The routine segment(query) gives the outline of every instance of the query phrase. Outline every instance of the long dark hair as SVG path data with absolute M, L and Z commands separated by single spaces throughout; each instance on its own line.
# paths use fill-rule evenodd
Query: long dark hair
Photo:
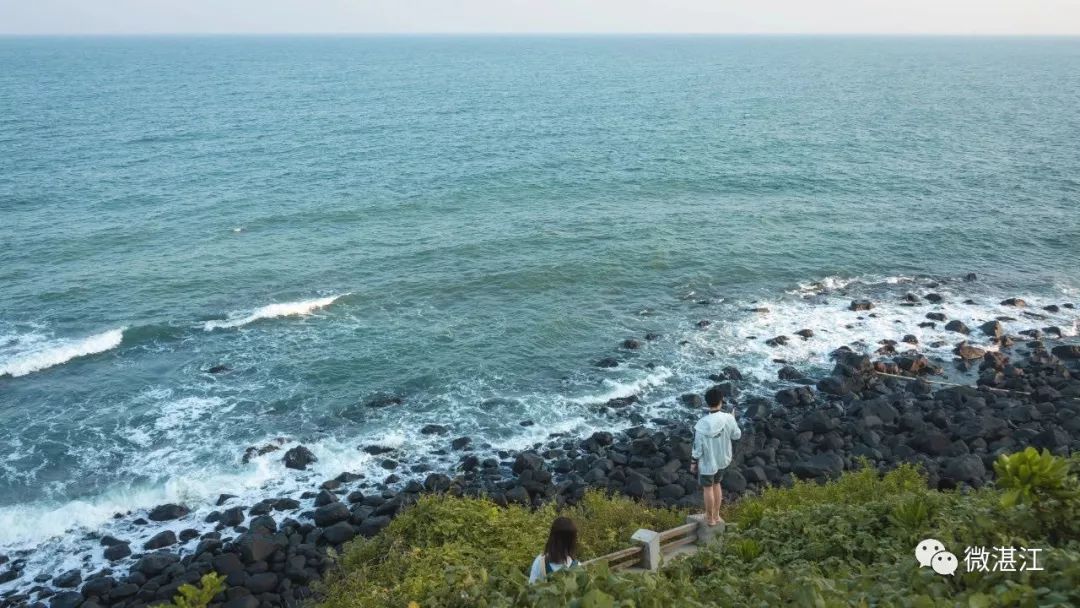
M 545 555 L 549 563 L 562 564 L 569 558 L 576 559 L 578 530 L 572 519 L 565 517 L 558 517 L 553 521 L 545 549 Z

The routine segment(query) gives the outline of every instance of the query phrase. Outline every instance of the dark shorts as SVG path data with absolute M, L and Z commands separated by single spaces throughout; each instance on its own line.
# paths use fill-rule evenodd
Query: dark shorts
M 718 471 L 710 475 L 699 474 L 698 477 L 699 485 L 703 488 L 711 487 L 719 483 L 722 476 L 722 471 Z

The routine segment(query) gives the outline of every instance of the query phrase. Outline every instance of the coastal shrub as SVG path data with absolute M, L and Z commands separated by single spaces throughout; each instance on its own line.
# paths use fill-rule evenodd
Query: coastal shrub
M 686 514 L 672 509 L 651 508 L 630 499 L 591 491 L 575 506 L 559 510 L 550 504 L 535 510 L 520 506 L 500 507 L 488 499 L 428 495 L 396 517 L 387 528 L 371 539 L 358 539 L 345 546 L 338 558 L 338 570 L 323 583 L 324 608 L 360 608 L 379 606 L 405 606 L 414 601 L 420 606 L 501 606 L 526 592 L 528 568 L 545 544 L 551 521 L 561 513 L 578 522 L 582 560 L 626 547 L 633 532 L 640 528 L 663 530 L 682 525 Z
M 171 604 L 163 604 L 160 606 L 179 608 L 207 608 L 215 596 L 223 592 L 225 588 L 225 577 L 215 572 L 210 572 L 201 577 L 199 586 L 184 584 L 177 588 L 178 593 L 174 597 Z
M 460 529 L 462 536 L 437 537 L 439 552 L 396 535 L 412 530 L 413 524 L 351 547 L 327 597 L 328 607 L 389 605 L 442 606 L 639 607 L 770 606 L 1020 606 L 1080 606 L 1080 535 L 1076 487 L 1080 458 L 1069 461 L 1048 453 L 1025 453 L 1005 458 L 997 485 L 948 491 L 931 490 L 917 468 L 906 465 L 882 475 L 867 466 L 825 484 L 795 482 L 792 487 L 771 489 L 727 507 L 730 525 L 719 543 L 671 562 L 655 574 L 617 572 L 600 565 L 554 575 L 540 585 L 525 584 L 525 569 L 541 543 L 552 509 L 536 512 L 538 530 L 518 528 L 519 539 L 504 539 L 505 548 L 472 544 L 493 542 L 496 536 L 468 527 Z M 925 538 L 934 538 L 955 554 L 961 567 L 950 577 L 918 565 L 914 547 Z M 1022 569 L 1019 556 L 1013 570 L 997 568 L 994 561 L 1007 548 L 1020 552 L 1038 548 L 1037 570 Z M 602 495 L 595 495 L 594 514 L 620 518 L 632 516 L 633 503 L 608 507 Z M 532 520 L 528 511 L 500 515 L 488 513 L 461 515 L 481 521 L 506 517 L 522 527 Z M 591 550 L 597 554 L 626 546 L 625 537 L 600 535 Z M 439 499 L 417 515 L 462 504 L 460 499 Z M 980 570 L 976 558 L 980 549 L 992 555 Z M 1029 488 L 1014 500 L 1003 497 L 1020 487 Z M 399 553 L 363 552 L 373 545 Z M 376 571 L 380 563 L 394 563 L 387 571 Z M 345 589 L 357 590 L 359 596 L 347 597 Z M 412 571 L 409 559 L 424 565 Z

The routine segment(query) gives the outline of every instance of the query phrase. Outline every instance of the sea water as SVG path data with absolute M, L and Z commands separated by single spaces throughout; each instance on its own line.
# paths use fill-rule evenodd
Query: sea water
M 582 435 L 680 411 L 679 395 L 709 386 L 708 376 L 731 364 L 746 374 L 745 394 L 769 395 L 780 387 L 777 358 L 810 373 L 829 369 L 828 351 L 845 343 L 873 352 L 878 341 L 915 333 L 926 353 L 948 360 L 957 335 L 917 326 L 932 309 L 974 325 L 1008 313 L 1008 331 L 1054 325 L 1075 336 L 1076 310 L 1040 311 L 1040 306 L 1080 299 L 1080 40 L 1065 38 L 651 37 L 147 37 L 143 38 L 0 38 L 0 555 L 30 550 L 31 567 L 50 572 L 100 563 L 100 547 L 86 536 L 113 530 L 113 515 L 178 500 L 203 513 L 222 491 L 250 501 L 306 489 L 343 471 L 362 472 L 374 483 L 388 474 L 362 445 L 397 447 L 402 461 L 451 471 L 461 454 L 437 454 L 455 437 L 469 436 L 480 453 L 526 447 L 556 432 Z M 245 447 L 308 445 L 320 460 L 306 473 L 283 468 L 280 450 L 243 462 Z M 643 402 L 612 417 L 598 406 L 632 394 Z M 997 303 L 1016 295 L 1046 319 L 1026 317 Z M 905 293 L 944 295 L 940 305 L 901 306 Z M 846 310 L 851 299 L 873 298 L 876 316 Z M 424 424 L 446 425 L 450 435 L 422 435 Z M 399 405 L 365 405 L 388 394 L 402 399 Z M 783 334 L 794 339 L 773 349 L 763 340 Z M 161 530 L 119 530 L 129 540 Z M 641 340 L 636 351 L 618 348 L 626 337 Z M 606 356 L 620 360 L 613 369 L 593 365 Z M 803 327 L 816 331 L 809 341 L 793 337 Z

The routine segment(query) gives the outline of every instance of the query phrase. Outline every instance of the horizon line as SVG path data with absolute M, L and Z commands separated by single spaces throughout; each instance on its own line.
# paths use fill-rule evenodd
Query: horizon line
M 70 38 L 113 37 L 117 38 L 162 37 L 403 37 L 618 37 L 882 37 L 996 38 L 1080 38 L 1080 32 L 1064 33 L 982 32 L 876 32 L 870 31 L 802 32 L 765 31 L 751 32 L 651 32 L 647 31 L 607 32 L 573 31 L 461 31 L 418 31 L 414 32 L 374 31 L 324 31 L 210 32 L 190 31 L 104 32 L 0 32 L 0 38 Z

